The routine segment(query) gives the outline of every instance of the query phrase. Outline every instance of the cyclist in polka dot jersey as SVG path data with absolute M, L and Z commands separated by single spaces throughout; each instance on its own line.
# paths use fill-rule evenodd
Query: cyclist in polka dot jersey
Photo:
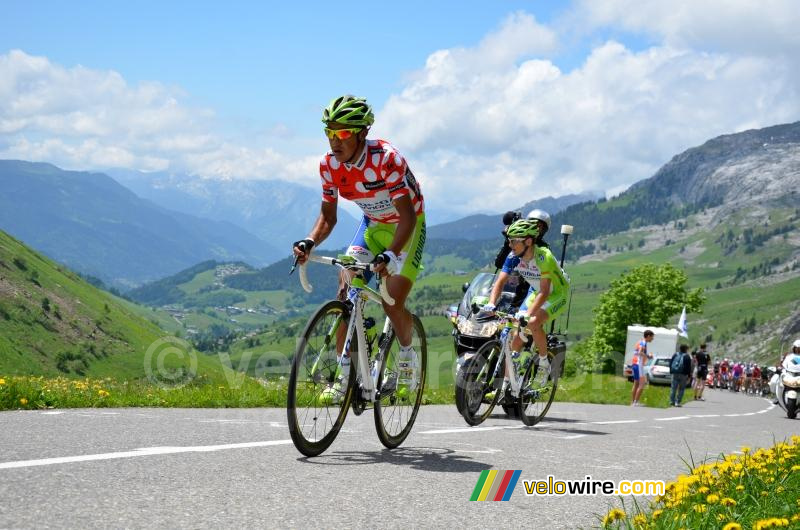
M 372 109 L 363 98 L 346 95 L 333 100 L 324 111 L 322 119 L 331 149 L 321 160 L 319 169 L 322 187 L 322 202 L 320 215 L 306 239 L 295 242 L 293 250 L 301 263 L 305 262 L 312 248 L 320 244 L 331 232 L 336 223 L 338 196 L 357 203 L 365 214 L 346 253 L 361 262 L 377 262 L 376 273 L 389 276 L 385 279 L 389 293 L 396 300 L 394 305 L 383 304 L 387 315 L 391 321 L 400 345 L 398 385 L 415 386 L 416 353 L 411 345 L 413 320 L 410 313 L 405 307 L 405 302 L 422 265 L 422 257 L 426 232 L 424 202 L 420 187 L 403 156 L 388 141 L 367 139 L 369 128 L 375 120 Z

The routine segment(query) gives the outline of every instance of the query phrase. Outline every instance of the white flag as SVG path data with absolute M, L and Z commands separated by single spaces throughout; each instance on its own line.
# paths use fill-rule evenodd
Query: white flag
M 679 331 L 679 335 L 683 337 L 688 338 L 688 327 L 686 319 L 686 309 L 684 305 L 681 315 L 678 322 L 677 329 Z

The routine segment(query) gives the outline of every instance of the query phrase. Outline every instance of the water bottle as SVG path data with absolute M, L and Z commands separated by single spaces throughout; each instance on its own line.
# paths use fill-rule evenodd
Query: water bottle
M 349 376 L 350 364 L 350 359 L 349 355 L 343 355 L 340 359 L 341 373 L 342 377 L 346 380 Z
M 514 374 L 519 374 L 520 370 L 520 352 L 511 352 L 512 363 L 514 372 Z
M 376 380 L 378 375 L 378 364 L 376 361 L 372 361 L 371 376 L 373 380 Z

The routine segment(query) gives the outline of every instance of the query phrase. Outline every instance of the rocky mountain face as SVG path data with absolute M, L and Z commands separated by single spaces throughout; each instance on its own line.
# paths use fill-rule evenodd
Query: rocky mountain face
M 704 203 L 724 204 L 728 209 L 750 203 L 757 203 L 793 196 L 800 188 L 800 122 L 716 137 L 700 146 L 689 149 L 674 157 L 652 177 L 634 184 L 629 191 L 633 192 L 641 190 L 669 198 L 677 205 Z
M 321 190 L 284 181 L 268 180 L 230 180 L 208 179 L 164 172 L 146 173 L 131 170 L 111 169 L 108 174 L 141 197 L 148 199 L 165 208 L 214 220 L 230 222 L 248 231 L 288 255 L 293 242 L 307 234 L 319 214 L 321 195 Z M 349 244 L 357 225 L 356 220 L 340 207 L 337 225 L 330 237 L 323 243 L 323 248 L 340 248 Z

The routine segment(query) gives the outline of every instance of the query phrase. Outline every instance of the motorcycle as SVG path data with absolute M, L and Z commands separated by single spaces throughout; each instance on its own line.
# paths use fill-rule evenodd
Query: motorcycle
M 473 280 L 463 286 L 464 295 L 455 313 L 450 319 L 454 328 L 452 332 L 458 367 L 463 366 L 464 362 L 484 344 L 495 338 L 501 331 L 496 322 L 487 322 L 476 319 L 478 311 L 476 307 L 481 307 L 488 302 L 495 275 L 490 273 L 479 273 Z M 515 304 L 514 286 L 507 284 L 497 304 L 498 311 L 511 312 Z
M 800 394 L 800 355 L 796 354 L 787 355 L 779 369 L 770 382 L 770 387 L 775 395 L 779 405 L 786 413 L 788 418 L 795 419 L 797 415 L 798 407 L 798 398 Z

